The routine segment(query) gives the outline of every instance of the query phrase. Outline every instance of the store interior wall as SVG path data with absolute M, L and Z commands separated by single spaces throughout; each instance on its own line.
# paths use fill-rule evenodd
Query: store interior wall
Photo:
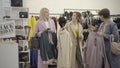
M 28 7 L 29 8 L 29 12 L 32 13 L 39 13 L 40 9 L 43 7 L 48 7 L 46 8 L 50 9 L 50 13 L 63 13 L 65 8 L 74 9 L 96 9 L 109 8 L 111 12 L 111 14 L 120 14 L 120 10 L 119 6 L 120 0 L 23 0 L 23 3 L 24 7 Z

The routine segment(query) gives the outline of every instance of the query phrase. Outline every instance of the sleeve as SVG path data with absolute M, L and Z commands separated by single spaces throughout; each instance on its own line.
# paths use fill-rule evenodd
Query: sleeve
M 108 34 L 104 33 L 103 35 L 106 39 L 110 39 L 110 34 Z
M 34 36 L 36 36 L 39 31 L 38 32 L 39 27 L 38 26 L 38 22 L 36 22 L 34 30 Z
M 38 35 L 36 36 L 40 37 L 42 32 L 43 31 L 39 30 L 40 24 L 39 26 L 38 22 L 36 22 L 34 30 L 34 36 Z
M 115 40 L 113 41 L 118 42 L 119 40 L 119 36 L 118 29 L 116 24 L 114 24 L 112 28 L 112 33 L 114 36 Z
M 118 25 L 114 24 L 110 26 L 110 33 L 114 35 L 115 39 L 114 41 L 116 41 L 116 43 L 119 39 L 119 34 L 117 30 L 118 30 L 117 26 Z M 104 33 L 104 37 L 107 39 L 110 39 L 110 34 L 108 34 Z

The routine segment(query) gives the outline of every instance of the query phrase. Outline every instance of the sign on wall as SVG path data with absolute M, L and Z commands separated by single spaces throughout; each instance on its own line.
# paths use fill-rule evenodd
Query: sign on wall
M 4 38 L 15 37 L 16 33 L 15 32 L 15 21 L 7 21 L 7 22 L 0 24 L 0 38 Z

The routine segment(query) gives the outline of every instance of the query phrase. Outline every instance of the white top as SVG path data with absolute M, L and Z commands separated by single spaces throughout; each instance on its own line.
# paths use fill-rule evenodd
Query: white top
M 48 21 L 45 21 L 45 24 L 47 28 L 50 28 L 49 23 Z

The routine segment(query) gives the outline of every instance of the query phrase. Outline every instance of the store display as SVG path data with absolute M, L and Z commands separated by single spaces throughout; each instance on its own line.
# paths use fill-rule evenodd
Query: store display
M 19 25 L 15 26 L 15 29 L 23 29 L 23 26 Z
M 27 53 L 19 53 L 19 61 L 22 62 L 28 62 L 29 60 L 29 54 Z
M 19 48 L 19 51 L 23 51 L 23 47 L 21 46 L 17 47 Z
M 0 38 L 4 38 L 3 41 L 8 43 L 6 48 L 0 43 L 2 47 L 2 49 L 0 46 L 1 53 L 4 52 L 6 53 L 1 56 L 2 63 L 0 60 L 0 67 L 1 68 L 3 68 L 2 65 L 5 66 L 9 65 L 9 67 L 11 66 L 17 66 L 12 68 L 63 68 L 77 68 L 88 68 L 112 68 L 114 67 L 109 67 L 109 57 L 107 57 L 107 52 L 104 51 L 107 50 L 104 40 L 105 41 L 110 41 L 111 47 L 111 55 L 112 57 L 112 53 L 116 56 L 120 55 L 120 43 L 116 42 L 115 41 L 113 36 L 109 36 L 110 40 L 108 38 L 103 39 L 103 37 L 99 36 L 97 33 L 102 22 L 99 17 L 99 15 L 97 15 L 99 10 L 97 9 L 85 9 L 82 7 L 84 9 L 64 9 L 64 11 L 61 15 L 61 10 L 59 14 L 59 10 L 55 8 L 56 10 L 51 9 L 50 7 L 54 6 L 53 5 L 49 7 L 51 11 L 53 11 L 52 13 L 50 12 L 48 17 L 42 20 L 42 14 L 36 11 L 38 8 L 33 8 L 36 6 L 30 6 L 28 5 L 33 5 L 31 0 L 30 2 L 29 0 L 30 4 L 24 4 L 22 2 L 27 3 L 27 1 L 21 0 L 0 0 L 0 23 L 1 21 L 0 28 Z M 115 22 L 118 28 L 119 34 L 120 36 L 120 15 L 118 14 L 111 16 L 110 19 L 111 21 Z M 76 22 L 73 24 L 80 22 L 81 26 L 81 28 L 76 27 L 79 24 L 66 28 L 65 28 L 68 21 L 72 21 Z M 77 13 L 76 15 L 76 19 L 72 19 L 75 17 L 74 16 L 73 13 L 75 12 L 79 12 L 81 13 L 79 17 L 77 17 Z M 3 62 L 6 58 L 9 63 L 5 63 Z M 29 16 L 30 12 L 37 12 L 30 15 Z M 74 7 L 73 5 L 74 8 L 81 8 L 78 6 Z M 90 8 L 99 8 L 95 6 Z M 16 43 L 18 44 L 13 44 L 13 40 Z M 15 64 L 11 65 L 10 61 L 12 64 L 14 60 L 14 63 Z M 58 9 L 64 8 L 64 7 L 59 6 L 61 7 Z M 53 13 L 57 10 L 58 13 Z M 72 33 L 68 32 L 72 30 L 73 30 Z M 91 30 L 93 29 L 91 27 L 95 28 L 95 30 Z M 79 29 L 84 29 L 80 31 L 79 33 Z M 79 22 L 77 19 L 80 17 Z M 59 30 L 59 24 L 60 25 L 60 29 L 62 30 Z M 118 11 L 113 9 L 112 11 Z M 68 37 L 70 33 L 71 37 Z M 46 17 L 44 14 L 43 18 Z M 74 37 L 78 39 L 72 40 L 75 38 Z M 42 0 L 40 4 L 42 5 Z M 29 8 L 24 8 L 28 6 Z M 109 33 L 110 32 L 106 30 L 106 32 L 108 32 Z M 10 56 L 11 53 L 13 57 Z M 96 13 L 94 15 L 93 11 L 94 12 Z M 111 10 L 113 7 L 112 8 L 109 7 Z M 31 10 L 29 12 L 30 7 Z M 79 40 L 78 38 L 79 36 L 80 38 Z M 75 46 L 73 42 L 75 42 Z M 4 67 L 4 68 L 8 68 L 8 67 Z M 16 45 L 17 47 L 13 46 Z M 116 57 L 115 59 L 112 60 L 116 60 Z M 116 63 L 115 61 L 113 64 Z M 42 8 L 41 5 L 40 8 Z M 36 9 L 36 10 L 32 10 L 34 9 Z M 46 22 L 45 23 L 45 24 L 42 23 Z M 71 6 L 66 6 L 69 7 Z M 67 36 L 62 36 L 65 35 Z M 11 43 L 12 40 L 12 45 Z M 13 59 L 8 59 L 11 58 Z
M 22 7 L 23 5 L 23 0 L 11 0 L 11 6 L 14 7 Z
M 19 12 L 19 18 L 28 18 L 28 12 Z

